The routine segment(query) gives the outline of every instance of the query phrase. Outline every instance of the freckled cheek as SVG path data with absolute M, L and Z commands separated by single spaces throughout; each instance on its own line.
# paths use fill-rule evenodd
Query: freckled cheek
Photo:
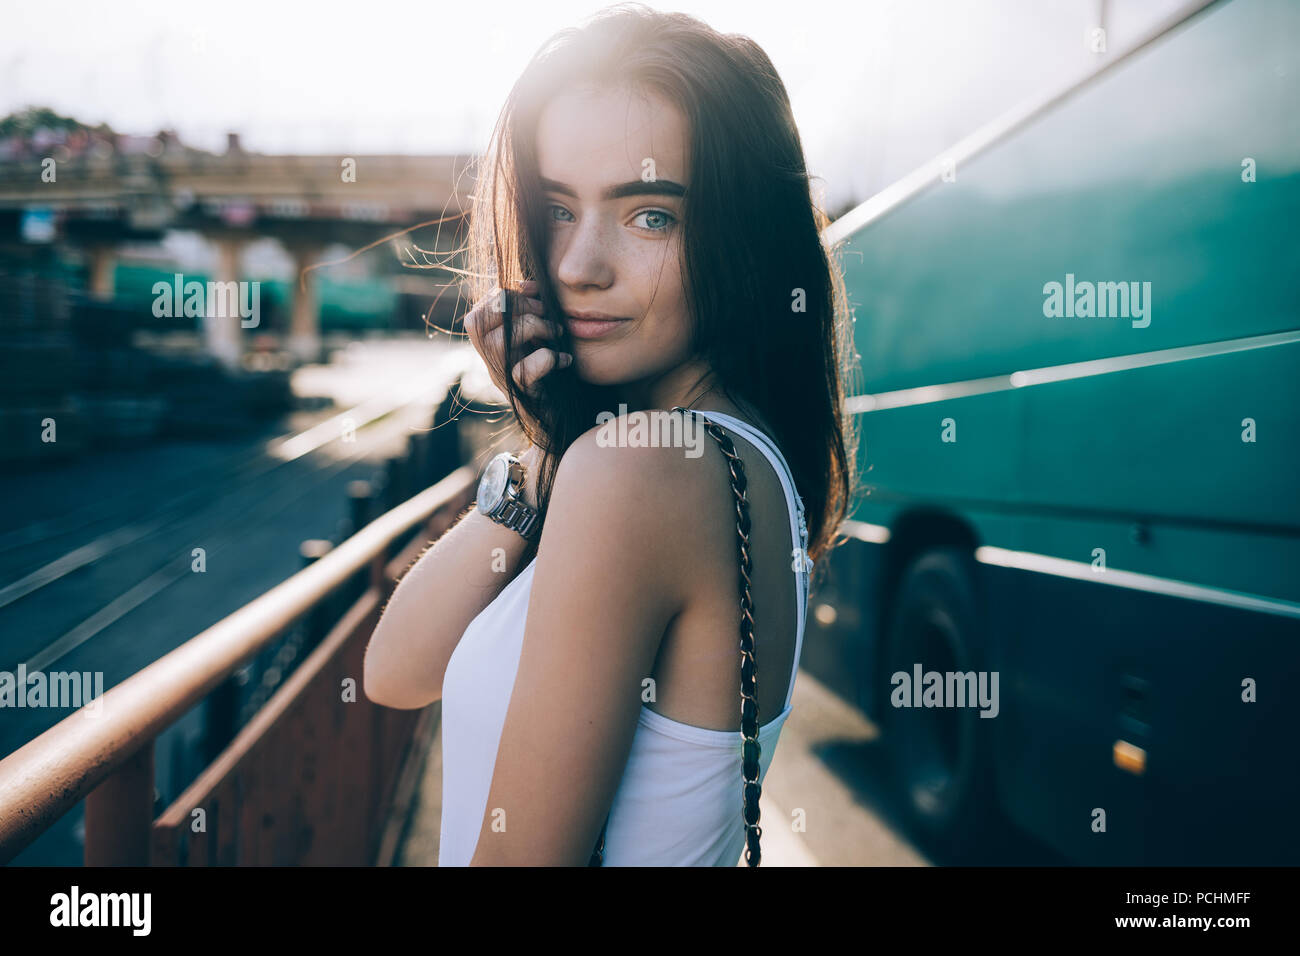
M 666 300 L 662 294 L 655 299 L 654 308 L 639 322 L 634 334 L 646 350 L 667 361 L 678 361 L 687 357 L 691 342 L 691 335 L 683 304 Z
M 664 262 L 662 256 L 655 256 L 646 280 L 637 298 L 648 305 L 649 309 L 638 331 L 647 343 L 652 343 L 656 352 L 674 358 L 684 356 L 690 345 L 691 335 L 686 297 L 681 285 L 681 276 L 673 261 Z

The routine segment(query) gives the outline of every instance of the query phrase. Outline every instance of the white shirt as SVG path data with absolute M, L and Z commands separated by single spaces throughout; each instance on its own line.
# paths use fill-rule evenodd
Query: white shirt
M 702 728 L 672 720 L 642 705 L 627 762 L 608 815 L 604 861 L 605 866 L 736 866 L 744 850 L 742 732 Z M 449 660 L 444 677 L 441 721 L 443 792 L 439 866 L 467 866 L 473 857 L 484 817 L 500 739 L 519 664 L 535 558 L 471 621 Z M 779 477 L 789 509 L 792 547 L 806 555 L 808 542 L 803 503 L 784 458 L 768 436 L 731 415 L 705 410 L 704 414 L 750 441 L 764 453 Z M 790 571 L 796 588 L 797 628 L 794 662 L 783 712 L 759 728 L 759 780 L 766 776 L 783 725 L 789 715 L 806 621 L 809 575 L 806 567 Z

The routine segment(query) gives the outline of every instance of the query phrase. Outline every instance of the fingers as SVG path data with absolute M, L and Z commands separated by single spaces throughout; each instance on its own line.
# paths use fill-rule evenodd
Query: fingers
M 563 335 L 564 330 L 561 324 L 532 313 L 526 313 L 517 318 L 512 328 L 516 345 L 520 346 L 530 343 L 536 343 L 558 338 Z M 495 354 L 503 351 L 505 334 L 503 322 L 483 335 L 483 345 Z
M 515 381 L 522 389 L 531 390 L 546 375 L 558 368 L 567 367 L 572 361 L 572 355 L 549 348 L 539 348 L 514 365 L 512 374 Z
M 527 295 L 540 289 L 535 281 L 524 281 L 519 291 L 504 292 L 498 288 L 481 299 L 465 316 L 463 321 L 465 332 L 488 367 L 498 388 L 505 390 L 505 370 L 508 361 L 529 345 L 536 346 L 534 350 L 513 364 L 510 376 L 518 386 L 530 392 L 544 376 L 573 362 L 573 356 L 554 347 L 565 334 L 563 323 L 543 317 L 544 303 Z M 505 308 L 508 303 L 511 320 L 512 355 L 505 355 Z
M 504 322 L 505 306 L 509 304 L 512 317 L 518 318 L 523 314 L 541 315 L 544 311 L 544 304 L 541 300 L 527 297 L 517 292 L 506 293 L 498 289 L 478 301 L 465 316 L 463 322 L 465 330 L 476 347 L 486 334 L 502 326 Z M 508 294 L 509 302 L 505 302 Z

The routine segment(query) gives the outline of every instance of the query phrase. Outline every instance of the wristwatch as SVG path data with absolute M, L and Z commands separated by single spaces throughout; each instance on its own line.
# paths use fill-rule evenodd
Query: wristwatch
M 481 513 L 490 519 L 517 532 L 529 541 L 534 537 L 538 529 L 539 513 L 522 500 L 521 493 L 527 470 L 519 458 L 508 452 L 503 452 L 490 460 L 485 468 L 478 487 L 476 506 Z

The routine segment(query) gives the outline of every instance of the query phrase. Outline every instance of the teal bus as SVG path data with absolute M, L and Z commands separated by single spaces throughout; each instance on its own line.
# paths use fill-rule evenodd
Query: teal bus
M 1290 0 L 1223 0 L 1184 8 L 1071 87 L 1020 107 L 835 222 L 826 231 L 845 273 L 863 386 L 847 403 L 860 425 L 860 488 L 811 617 L 803 666 L 873 718 L 914 834 L 923 843 L 961 855 L 996 814 L 1078 864 L 1300 864 L 1300 493 L 1300 5 Z

